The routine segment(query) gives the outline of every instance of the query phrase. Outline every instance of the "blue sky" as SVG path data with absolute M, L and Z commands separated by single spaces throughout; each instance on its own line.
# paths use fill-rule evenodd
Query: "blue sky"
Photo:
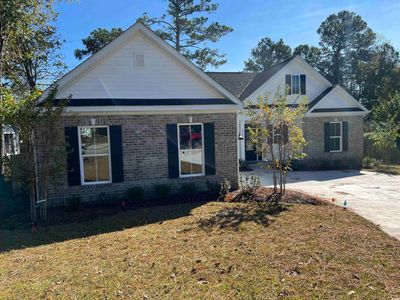
M 389 40 L 400 51 L 400 1 L 378 0 L 338 0 L 334 1 L 314 0 L 285 0 L 281 1 L 259 0 L 216 0 L 220 5 L 218 11 L 211 15 L 211 19 L 233 27 L 234 31 L 213 45 L 227 55 L 228 62 L 217 70 L 220 71 L 239 71 L 243 69 L 243 62 L 249 57 L 250 51 L 262 37 L 268 36 L 274 40 L 281 38 L 289 45 L 294 47 L 302 43 L 317 45 L 318 41 L 317 29 L 322 21 L 330 14 L 346 9 L 360 14 L 373 30 L 380 35 L 381 39 Z M 62 52 L 69 69 L 75 66 L 80 62 L 74 58 L 73 50 L 82 47 L 81 39 L 85 37 L 94 29 L 98 27 L 110 28 L 119 27 L 125 29 L 134 23 L 137 18 L 145 11 L 151 16 L 159 16 L 164 13 L 167 4 L 165 0 L 82 0 L 68 4 L 62 3 L 55 8 L 60 13 L 57 23 L 59 33 L 65 41 Z

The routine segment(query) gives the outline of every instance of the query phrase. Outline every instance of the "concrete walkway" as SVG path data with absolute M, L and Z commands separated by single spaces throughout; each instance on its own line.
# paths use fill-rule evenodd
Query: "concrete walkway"
M 298 172 L 291 172 L 288 178 L 287 188 L 293 189 L 330 199 L 335 197 L 337 205 L 342 205 L 346 199 L 348 207 L 363 217 L 380 226 L 381 229 L 390 235 L 400 239 L 400 176 L 387 175 L 373 172 L 355 171 L 300 171 Z M 243 175 L 255 175 L 259 176 L 263 186 L 272 186 L 272 176 L 263 169 L 256 167 L 252 172 L 244 172 Z

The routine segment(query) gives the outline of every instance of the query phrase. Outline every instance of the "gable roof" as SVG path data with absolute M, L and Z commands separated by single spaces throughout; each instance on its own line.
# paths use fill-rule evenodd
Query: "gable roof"
M 63 76 L 57 81 L 55 83 L 60 89 L 68 85 L 79 76 L 91 68 L 109 54 L 115 50 L 139 31 L 149 38 L 163 50 L 176 59 L 211 87 L 233 102 L 241 107 L 243 106 L 242 102 L 234 95 L 224 87 L 219 84 L 174 48 L 162 39 L 154 32 L 142 23 L 141 22 L 137 22 L 125 30 L 122 34 L 106 45 L 97 52 L 81 63 Z M 41 100 L 43 101 L 48 94 L 50 88 L 48 88 L 42 93 Z
M 255 77 L 241 94 L 239 98 L 243 101 L 244 100 L 248 97 L 261 86 L 277 73 L 290 62 L 295 58 L 297 57 L 295 56 L 290 57 L 290 58 L 275 65 L 258 74 Z
M 313 100 L 308 104 L 308 108 L 310 109 L 312 108 L 319 102 L 327 95 L 336 87 L 336 85 L 332 85 L 325 90 Z
M 207 72 L 207 74 L 241 100 L 243 101 L 255 91 L 296 57 L 296 55 L 286 60 L 274 65 L 267 69 L 262 72 Z
M 237 97 L 240 98 L 240 95 L 249 84 L 258 74 L 258 72 L 207 72 L 208 75 L 225 88 Z
M 332 85 L 325 90 L 318 96 L 312 101 L 308 105 L 308 110 L 307 115 L 319 113 L 329 113 L 333 112 L 337 113 L 344 112 L 355 112 L 363 114 L 367 114 L 369 111 L 358 101 L 344 89 L 338 85 Z M 324 107 L 316 104 L 320 103 L 335 93 L 341 95 L 340 98 L 345 100 L 351 105 L 344 107 Z

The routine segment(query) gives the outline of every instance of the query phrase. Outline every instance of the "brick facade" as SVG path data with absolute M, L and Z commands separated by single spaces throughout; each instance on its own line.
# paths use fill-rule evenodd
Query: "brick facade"
M 171 185 L 174 191 L 178 191 L 182 183 L 189 182 L 198 183 L 200 189 L 205 189 L 207 180 L 215 182 L 220 182 L 225 178 L 231 181 L 233 187 L 237 187 L 238 179 L 238 171 L 236 113 L 219 113 L 197 114 L 165 114 L 143 115 L 128 115 L 92 116 L 64 117 L 61 121 L 59 134 L 64 135 L 64 127 L 90 125 L 90 119 L 96 119 L 96 125 L 122 125 L 124 182 L 117 183 L 77 186 L 68 186 L 66 173 L 58 184 L 54 184 L 50 190 L 49 195 L 50 206 L 61 204 L 72 196 L 79 195 L 85 201 L 96 200 L 101 193 L 107 193 L 107 196 L 122 196 L 130 187 L 139 186 L 145 188 L 146 194 L 151 195 L 152 189 L 155 184 L 165 183 Z M 169 179 L 168 172 L 167 136 L 166 124 L 189 123 L 189 116 L 192 116 L 192 123 L 214 123 L 215 131 L 215 159 L 216 175 L 185 178 Z
M 339 116 L 335 117 L 307 117 L 303 119 L 303 130 L 305 138 L 308 144 L 305 150 L 307 157 L 302 161 L 302 165 L 307 168 L 321 169 L 344 168 L 359 168 L 363 157 L 363 116 Z M 334 122 L 337 121 L 348 121 L 348 151 L 338 152 L 325 152 L 324 127 L 324 122 Z

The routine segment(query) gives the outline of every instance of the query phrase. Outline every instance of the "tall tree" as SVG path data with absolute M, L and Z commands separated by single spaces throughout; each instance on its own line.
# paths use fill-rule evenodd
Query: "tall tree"
M 198 65 L 202 70 L 209 66 L 217 67 L 227 62 L 224 54 L 220 53 L 217 49 L 210 48 L 206 44 L 210 42 L 214 43 L 220 40 L 220 38 L 233 31 L 231 27 L 215 22 L 209 22 L 208 15 L 216 11 L 219 5 L 211 0 L 168 0 L 168 7 L 166 13 L 160 17 L 149 17 L 146 12 L 138 20 L 153 28 L 158 35 L 173 46 L 178 51 Z
M 320 44 L 322 52 L 322 56 L 321 67 L 329 80 L 334 84 L 340 84 L 350 91 L 354 96 L 358 96 L 360 82 L 356 76 L 360 63 L 369 61 L 371 54 L 371 49 L 376 40 L 376 35 L 368 26 L 366 22 L 360 16 L 353 12 L 345 11 L 338 12 L 340 13 L 330 15 L 325 21 L 323 21 L 317 31 L 320 36 Z
M 56 79 L 58 79 L 66 69 L 64 62 L 60 53 L 62 42 L 56 32 L 56 28 L 48 23 L 55 20 L 56 15 L 48 15 L 49 19 L 44 24 L 40 24 L 27 34 L 15 37 L 15 43 L 17 47 L 15 51 L 5 59 L 5 76 L 9 83 L 15 94 L 20 94 L 28 91 L 32 92 L 37 88 L 42 89 Z
M 322 52 L 320 48 L 313 46 L 311 46 L 306 44 L 302 44 L 293 49 L 293 55 L 299 55 L 311 65 L 315 68 L 321 72 L 322 72 L 321 67 L 320 65 Z
M 102 28 L 98 28 L 90 32 L 89 36 L 81 40 L 85 47 L 86 48 L 81 49 L 76 49 L 74 52 L 75 57 L 78 59 L 82 59 L 87 56 L 95 53 L 99 51 L 103 47 L 124 32 L 121 28 L 113 28 L 109 30 Z
M 400 90 L 400 82 L 398 82 L 400 73 L 398 68 L 400 60 L 399 56 L 399 52 L 396 51 L 393 46 L 386 42 L 386 43 L 381 44 L 374 47 L 370 60 L 367 62 L 360 63 L 356 75 L 360 84 L 359 95 L 360 100 L 369 110 L 377 106 L 386 99 L 393 93 Z
M 292 55 L 292 51 L 290 47 L 284 43 L 282 39 L 276 42 L 272 41 L 270 38 L 266 37 L 261 39 L 258 43 L 256 47 L 251 50 L 251 56 L 249 60 L 245 61 L 245 71 L 262 71 L 270 67 L 275 64 L 287 59 Z

